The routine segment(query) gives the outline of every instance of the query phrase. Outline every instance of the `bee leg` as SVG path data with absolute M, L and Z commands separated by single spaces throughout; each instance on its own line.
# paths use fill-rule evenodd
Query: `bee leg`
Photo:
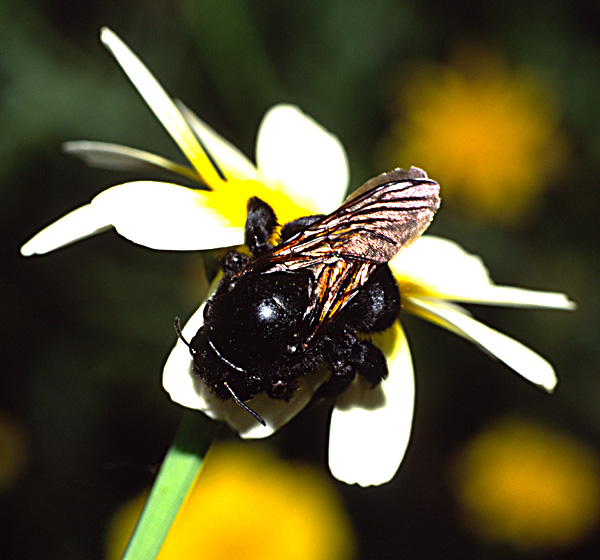
M 323 351 L 323 355 L 332 373 L 331 378 L 323 384 L 315 394 L 315 400 L 328 399 L 336 397 L 340 394 L 348 387 L 355 377 L 356 373 L 352 357 L 355 351 L 355 345 L 359 342 L 354 332 L 350 329 L 345 329 L 335 332 L 326 337 Z
M 361 376 L 373 386 L 377 385 L 383 380 L 387 378 L 389 374 L 385 357 L 382 351 L 369 341 L 362 340 L 358 340 L 353 350 L 352 362 L 357 374 Z
M 269 239 L 273 233 L 277 224 L 276 215 L 271 206 L 257 197 L 253 197 L 248 200 L 247 207 L 247 217 L 245 227 L 245 243 L 254 256 L 259 256 L 270 250 L 273 246 L 269 243 Z
M 358 339 L 355 334 L 346 329 L 343 339 L 331 340 L 324 350 L 324 356 L 330 367 L 332 374 L 331 378 L 322 385 L 313 397 L 313 401 L 335 398 L 345 391 L 355 378 L 357 374 L 364 378 L 373 388 L 388 376 L 388 370 L 385 357 L 380 349 L 367 340 Z
M 223 271 L 227 274 L 236 274 L 240 272 L 248 263 L 250 259 L 247 255 L 232 250 L 227 253 L 223 259 L 221 264 Z
M 400 311 L 400 297 L 396 283 L 387 264 L 379 268 L 360 292 L 350 303 L 343 312 L 341 319 L 345 327 L 330 334 L 325 343 L 323 354 L 332 371 L 331 379 L 320 388 L 316 395 L 317 399 L 335 397 L 344 391 L 358 374 L 374 387 L 388 376 L 387 364 L 382 351 L 369 341 L 356 337 L 356 331 L 367 334 L 384 330 L 392 325 Z

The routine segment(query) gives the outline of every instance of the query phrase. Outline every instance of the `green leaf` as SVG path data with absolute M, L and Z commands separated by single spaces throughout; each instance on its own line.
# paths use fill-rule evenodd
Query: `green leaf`
M 182 506 L 204 463 L 205 457 L 215 437 L 218 424 L 197 411 L 187 410 L 171 447 L 167 453 L 122 560 L 151 560 L 157 557 L 164 540 L 177 514 Z

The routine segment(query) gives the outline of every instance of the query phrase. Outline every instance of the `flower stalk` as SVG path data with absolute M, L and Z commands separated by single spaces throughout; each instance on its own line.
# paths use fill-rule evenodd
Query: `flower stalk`
M 216 436 L 218 424 L 203 414 L 196 411 L 186 410 L 179 429 L 171 446 L 166 455 L 129 543 L 123 556 L 123 560 L 151 560 L 157 557 L 161 547 L 174 520 L 184 503 L 204 464 L 206 456 Z

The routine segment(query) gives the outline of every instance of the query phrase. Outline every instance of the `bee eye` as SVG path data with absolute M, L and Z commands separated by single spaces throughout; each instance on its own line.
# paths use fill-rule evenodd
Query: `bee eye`
M 308 331 L 308 321 L 303 317 L 307 307 L 310 281 L 307 274 L 278 272 L 264 275 L 248 284 L 242 279 L 236 288 L 215 301 L 215 311 L 221 317 L 227 317 L 228 321 L 220 321 L 210 332 L 211 341 L 223 356 L 232 363 L 243 368 L 265 366 L 278 360 L 296 354 L 298 349 L 297 342 L 298 338 Z

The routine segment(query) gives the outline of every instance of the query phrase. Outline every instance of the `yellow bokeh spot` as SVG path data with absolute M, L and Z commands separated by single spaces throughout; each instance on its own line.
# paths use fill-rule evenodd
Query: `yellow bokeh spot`
M 452 66 L 421 65 L 409 79 L 402 82 L 398 103 L 399 115 L 385 144 L 385 158 L 388 165 L 416 165 L 427 170 L 428 174 L 441 184 L 444 199 L 480 218 L 511 224 L 524 220 L 533 209 L 546 185 L 546 180 L 560 168 L 565 158 L 565 141 L 558 129 L 558 115 L 550 95 L 531 73 L 510 71 L 499 56 L 480 50 L 462 50 Z
M 280 191 L 268 188 L 262 182 L 251 180 L 241 180 L 231 179 L 209 192 L 199 191 L 203 196 L 203 204 L 215 210 L 225 218 L 234 227 L 243 227 L 246 221 L 247 211 L 247 202 L 251 197 L 255 196 L 266 202 L 274 209 L 279 224 L 282 225 L 297 218 L 312 214 L 311 209 L 303 207 L 297 204 Z
M 514 418 L 508 418 L 497 423 L 471 441 L 458 457 L 453 470 L 457 496 L 467 524 L 484 539 L 507 542 L 523 550 L 565 547 L 574 544 L 591 532 L 598 522 L 600 514 L 600 462 L 597 455 L 585 445 L 535 423 Z
M 29 453 L 26 436 L 22 427 L 15 418 L 1 412 L 0 417 L 0 492 L 10 488 L 24 470 L 27 463 Z
M 348 560 L 354 557 L 354 543 L 350 525 L 338 497 L 328 479 L 318 472 L 308 467 L 281 461 L 261 448 L 241 444 L 217 445 L 210 453 L 205 467 L 170 531 L 158 557 L 162 560 L 189 558 L 209 558 L 213 560 Z M 143 505 L 144 496 L 140 496 L 123 506 L 115 515 L 108 530 L 107 545 L 107 559 L 120 558 Z

